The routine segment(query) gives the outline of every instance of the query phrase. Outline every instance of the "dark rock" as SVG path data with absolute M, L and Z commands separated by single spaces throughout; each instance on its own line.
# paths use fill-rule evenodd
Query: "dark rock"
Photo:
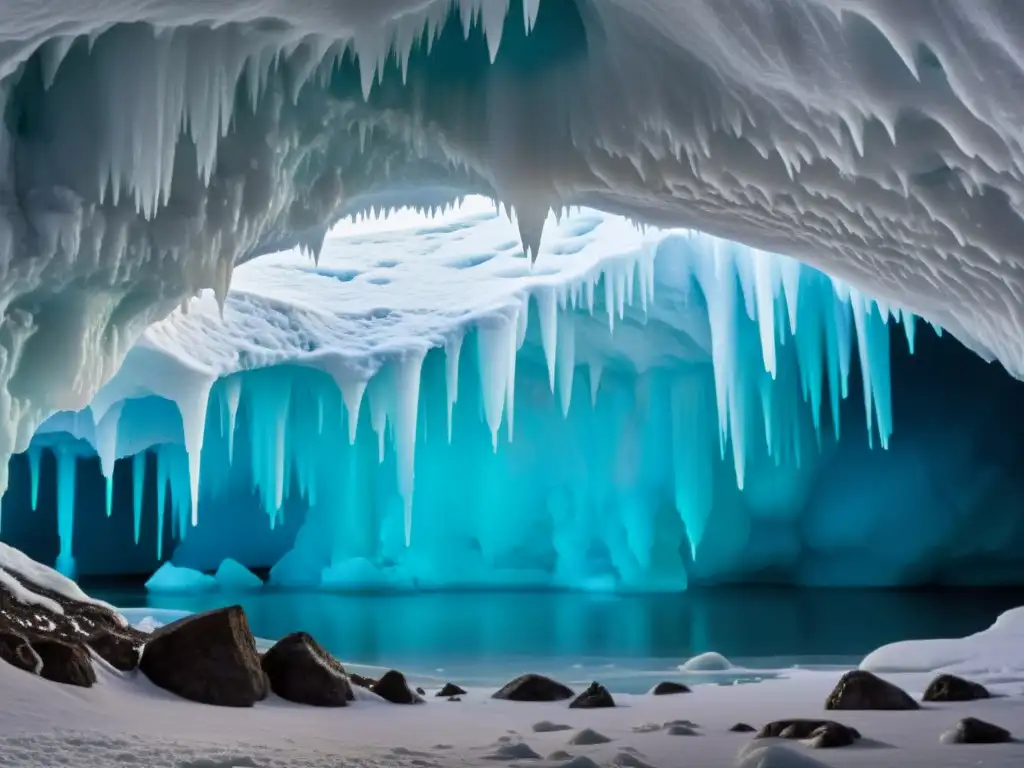
M 732 726 L 729 730 L 730 732 L 741 733 L 751 733 L 757 731 L 754 727 L 748 724 L 740 722 Z
M 810 747 L 815 748 L 835 748 L 853 745 L 856 740 L 860 737 L 858 732 L 854 729 L 835 722 L 829 722 L 816 729 L 810 734 Z
M 828 748 L 849 746 L 862 736 L 857 730 L 834 721 L 811 719 L 790 719 L 770 722 L 755 734 L 755 739 L 776 738 L 799 740 L 811 740 L 810 746 L 817 748 Z
M 978 683 L 968 681 L 953 675 L 943 674 L 935 678 L 928 686 L 923 696 L 923 702 L 962 702 L 989 698 L 990 694 L 984 686 Z
M 365 677 L 356 673 L 350 673 L 348 676 L 351 683 L 363 688 L 370 689 L 375 685 L 377 681 L 371 678 Z
M 999 726 L 972 717 L 968 717 L 960 720 L 952 730 L 942 735 L 942 742 L 949 744 L 993 744 L 1009 742 L 1013 740 L 1009 731 Z
M 189 616 L 157 629 L 146 642 L 140 665 L 141 671 L 156 685 L 189 700 L 220 706 L 248 707 L 265 698 L 268 691 L 268 681 L 261 667 L 253 636 L 242 608 L 237 605 Z
M 651 692 L 654 695 L 670 695 L 688 693 L 692 691 L 689 687 L 680 683 L 668 681 L 664 681 L 656 685 Z
M 90 688 L 97 680 L 89 651 L 84 644 L 67 642 L 54 638 L 35 638 L 31 645 L 42 662 L 40 676 L 54 682 Z
M 402 673 L 395 670 L 390 670 L 383 675 L 370 689 L 373 693 L 394 704 L 417 704 L 423 701 L 409 686 L 405 677 Z
M 589 709 L 600 708 L 611 708 L 615 707 L 615 702 L 608 690 L 603 686 L 593 681 L 588 688 L 569 704 L 569 708 L 576 708 Z
M 447 699 L 447 701 L 452 702 L 459 702 L 463 700 L 458 696 L 452 696 Z
M 123 672 L 129 672 L 137 669 L 141 656 L 142 643 L 136 638 L 110 629 L 101 629 L 88 637 L 85 642 L 93 651 L 113 667 Z
M 919 709 L 919 704 L 901 689 L 869 672 L 861 670 L 854 670 L 844 674 L 826 700 L 825 708 L 829 710 L 910 710 Z
M 261 666 L 268 679 L 271 690 L 283 699 L 297 703 L 325 707 L 342 707 L 355 698 L 343 666 L 308 634 L 303 631 L 285 636 L 262 656 Z
M 493 694 L 491 698 L 525 702 L 542 702 L 561 701 L 574 697 L 574 692 L 564 685 L 544 676 L 535 674 L 525 674 L 514 679 Z
M 36 674 L 42 662 L 25 637 L 14 632 L 6 631 L 0 631 L 0 659 L 22 670 Z
M 84 600 L 76 600 L 34 582 L 12 569 L 5 569 L 7 573 L 31 593 L 50 600 L 61 607 L 63 613 L 56 613 L 39 604 L 22 602 L 15 597 L 10 589 L 0 584 L 0 629 L 12 631 L 29 639 L 36 637 L 51 637 L 71 642 L 80 642 L 100 630 L 110 630 L 141 640 L 146 634 L 127 625 L 121 616 L 108 606 Z
M 465 695 L 467 692 L 460 687 L 448 681 L 444 686 L 436 695 L 438 697 L 449 697 Z
M 425 696 L 426 694 L 425 690 L 421 687 L 417 687 L 415 690 L 416 693 L 421 696 Z

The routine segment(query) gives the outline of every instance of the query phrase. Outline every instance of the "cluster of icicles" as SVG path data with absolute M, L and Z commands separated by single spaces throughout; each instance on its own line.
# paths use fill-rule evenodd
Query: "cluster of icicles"
M 609 351 L 620 326 L 658 323 L 696 343 L 700 357 L 665 362 L 658 370 L 675 380 L 673 410 L 675 503 L 695 550 L 712 509 L 708 478 L 713 460 L 731 455 L 738 487 L 742 490 L 748 458 L 763 450 L 777 465 L 801 459 L 801 426 L 809 417 L 821 447 L 823 411 L 827 406 L 836 440 L 840 432 L 839 404 L 848 394 L 854 348 L 861 372 L 868 441 L 886 447 L 893 428 L 889 376 L 889 321 L 901 322 L 913 351 L 915 318 L 792 260 L 694 232 L 662 238 L 654 249 L 610 262 L 573 285 L 538 287 L 466 328 L 453 328 L 443 347 L 448 442 L 460 392 L 460 364 L 466 339 L 474 340 L 480 416 L 496 454 L 502 451 L 502 426 L 509 443 L 514 440 L 517 359 L 529 336 L 541 349 L 551 393 L 568 417 L 577 368 L 587 368 L 592 406 L 597 402 L 605 369 L 620 368 L 640 387 L 645 371 Z M 200 419 L 188 417 L 195 409 L 181 408 L 182 434 L 176 444 L 157 444 L 158 555 L 164 556 L 163 518 L 169 512 L 178 538 L 198 523 L 199 457 L 189 453 L 203 444 L 205 428 L 219 427 L 226 456 L 206 457 L 220 468 L 202 488 L 205 495 L 229 473 L 240 439 L 247 441 L 251 480 L 272 525 L 276 524 L 290 488 L 296 487 L 309 507 L 316 505 L 318 439 L 329 435 L 355 445 L 361 420 L 375 432 L 379 463 L 393 450 L 398 492 L 404 507 L 406 547 L 412 535 L 417 442 L 424 439 L 421 379 L 429 349 L 420 346 L 384 360 L 370 379 L 353 375 L 354 367 L 324 364 L 337 387 L 331 403 L 320 388 L 301 404 L 307 424 L 297 433 L 290 388 L 258 371 L 227 376 L 190 400 L 208 405 Z M 60 565 L 71 569 L 76 452 L 57 446 Z M 115 509 L 112 481 L 120 408 L 107 410 L 92 438 L 107 476 L 107 513 Z M 146 471 L 145 451 L 133 455 L 135 535 L 138 542 Z M 594 347 L 594 334 L 576 332 L 603 312 L 606 317 L 609 348 Z M 40 454 L 46 443 L 37 442 L 29 451 L 33 508 L 38 496 Z M 716 413 L 719 455 L 699 447 L 698 431 L 713 423 Z M 674 306 L 681 301 L 687 312 L 654 306 L 655 288 Z M 248 403 L 247 433 L 240 437 L 239 407 Z

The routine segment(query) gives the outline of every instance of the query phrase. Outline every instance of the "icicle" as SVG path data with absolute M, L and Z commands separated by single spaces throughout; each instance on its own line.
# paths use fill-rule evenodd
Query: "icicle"
M 196 377 L 176 400 L 181 417 L 184 436 L 184 448 L 188 459 L 192 525 L 198 524 L 198 507 L 202 448 L 204 443 L 206 415 L 210 391 L 215 379 Z
M 72 579 L 75 575 L 75 563 L 73 555 L 73 537 L 74 529 L 77 456 L 71 449 L 60 447 L 56 450 L 57 468 L 57 506 L 59 550 L 56 566 L 60 573 Z
M 142 451 L 133 455 L 132 466 L 133 488 L 133 510 L 134 518 L 133 523 L 134 543 L 138 546 L 140 539 L 141 520 L 143 510 L 146 467 L 146 452 Z
M 227 439 L 228 455 L 228 465 L 232 465 L 233 459 L 234 438 L 241 391 L 241 379 L 238 375 L 225 378 L 223 384 L 223 393 L 226 415 L 225 435 Z
M 491 64 L 496 60 L 502 37 L 504 24 L 508 11 L 509 0 L 490 0 L 487 2 L 483 2 L 480 7 L 481 15 L 481 23 L 485 37 L 487 41 Z
M 506 400 L 505 405 L 507 433 L 509 442 L 513 442 L 514 434 L 515 406 L 515 389 L 517 354 L 522 345 L 525 334 L 526 323 L 525 319 L 528 314 L 528 305 L 516 309 L 515 322 L 517 333 L 517 338 L 515 346 L 508 350 L 508 372 L 506 378 Z
M 464 338 L 464 332 L 460 330 L 447 338 L 445 342 L 446 368 L 445 366 L 447 407 L 447 434 L 448 444 L 452 442 L 453 418 L 453 410 L 458 398 L 459 386 L 459 369 L 462 345 Z
M 914 354 L 915 350 L 916 322 L 916 318 L 914 314 L 905 311 L 901 311 L 900 316 L 901 322 L 903 326 L 910 354 Z
M 592 408 L 596 408 L 596 400 L 601 381 L 602 374 L 604 369 L 604 362 L 600 359 L 595 357 L 590 360 L 589 366 L 590 391 Z
M 355 444 L 362 401 L 367 385 L 367 380 L 363 378 L 340 376 L 334 376 L 341 392 L 348 420 L 348 438 L 350 446 Z
M 556 381 L 556 359 L 558 324 L 558 308 L 554 289 L 548 288 L 541 288 L 535 292 L 534 297 L 537 303 L 540 326 L 541 341 L 548 372 L 550 390 L 554 394 Z
M 545 223 L 549 213 L 549 207 L 545 204 L 534 201 L 515 206 L 515 215 L 524 252 L 531 262 L 535 262 L 539 254 Z M 531 0 L 526 0 L 527 4 Z
M 575 364 L 575 316 L 567 313 L 561 320 L 558 327 L 557 360 L 557 374 L 559 390 L 559 396 L 563 417 L 568 416 L 571 401 Z
M 111 473 L 105 477 L 105 489 L 106 515 L 109 519 L 112 515 L 113 508 L 114 484 L 114 473 L 112 470 Z
M 765 369 L 775 380 L 777 373 L 777 368 L 774 319 L 775 315 L 775 304 L 779 295 L 780 281 L 774 262 L 768 255 L 758 252 L 753 259 L 756 310 Z
M 397 364 L 395 374 L 395 402 L 394 417 L 396 462 L 398 473 L 398 490 L 404 504 L 404 534 L 406 547 L 410 546 L 412 529 L 412 510 L 414 487 L 414 466 L 421 373 L 425 352 L 421 350 L 413 350 L 405 355 Z
M 41 469 L 42 449 L 37 447 L 29 447 L 28 454 L 28 459 L 30 476 L 31 494 L 31 509 L 35 512 L 38 508 L 38 501 L 40 481 Z
M 101 473 L 108 479 L 112 477 L 117 456 L 118 425 L 124 405 L 124 400 L 115 403 L 106 411 L 95 425 L 95 433 L 94 447 L 100 460 Z
M 478 358 L 482 397 L 486 421 L 491 433 L 493 450 L 497 451 L 499 430 L 508 398 L 509 380 L 511 374 L 510 363 L 514 360 L 517 322 L 517 317 L 495 317 L 483 320 L 478 324 L 477 333 Z
M 712 507 L 713 491 L 713 450 L 711 440 L 713 427 L 710 416 L 714 401 L 705 376 L 699 373 L 681 375 L 673 381 L 671 389 L 672 449 L 676 509 L 685 526 L 691 549 L 691 556 L 696 560 L 699 546 L 702 541 Z
M 167 488 L 169 480 L 168 475 L 168 459 L 166 446 L 159 446 L 155 452 L 157 467 L 156 489 L 157 495 L 157 527 L 156 554 L 158 562 L 163 559 L 163 550 Z

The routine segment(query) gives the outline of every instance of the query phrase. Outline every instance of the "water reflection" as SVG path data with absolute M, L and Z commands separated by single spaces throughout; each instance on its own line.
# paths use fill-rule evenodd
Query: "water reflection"
M 365 664 L 396 666 L 422 673 L 459 671 L 464 682 L 491 681 L 508 670 L 567 671 L 582 679 L 604 668 L 602 679 L 670 670 L 689 657 L 712 649 L 747 667 L 852 664 L 879 645 L 903 639 L 964 636 L 988 627 L 1003 610 L 1024 603 L 1024 592 L 962 590 L 935 592 L 721 588 L 678 595 L 603 597 L 574 593 L 438 593 L 391 595 L 360 595 L 266 590 L 239 594 L 215 593 L 191 596 L 148 596 L 139 589 L 93 589 L 94 594 L 123 607 L 142 606 L 197 611 L 234 603 L 243 604 L 256 635 L 272 639 L 297 630 L 308 631 L 340 658 Z

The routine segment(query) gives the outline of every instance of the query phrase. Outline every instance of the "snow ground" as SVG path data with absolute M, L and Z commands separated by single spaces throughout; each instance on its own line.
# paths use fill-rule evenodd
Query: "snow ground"
M 500 761 L 501 749 L 522 742 L 544 758 L 559 750 L 591 759 L 596 765 L 663 768 L 733 766 L 750 750 L 751 736 L 727 731 L 736 721 L 758 726 L 770 720 L 793 717 L 824 717 L 823 703 L 839 673 L 794 671 L 787 678 L 740 686 L 701 685 L 690 694 L 677 696 L 618 696 L 615 710 L 569 710 L 565 703 L 519 703 L 490 700 L 489 691 L 473 690 L 458 703 L 429 697 L 426 706 L 402 707 L 375 701 L 369 695 L 344 710 L 321 710 L 293 705 L 274 697 L 250 710 L 218 709 L 186 702 L 155 688 L 139 675 L 122 675 L 104 666 L 94 689 L 84 690 L 56 685 L 0 664 L 0 764 L 10 768 L 65 765 L 86 768 L 121 766 L 196 768 L 416 768 L 499 765 L 586 768 L 590 763 L 540 760 Z M 859 729 L 865 738 L 856 747 L 811 751 L 794 742 L 783 746 L 830 766 L 923 768 L 1021 765 L 1024 745 L 950 746 L 940 744 L 939 735 L 966 714 L 1004 726 L 1019 735 L 1024 731 L 1024 655 L 1020 641 L 1021 609 L 1006 614 L 992 629 L 965 640 L 977 658 L 985 657 L 993 647 L 1017 644 L 1016 658 L 1001 655 L 991 669 L 975 677 L 1001 696 L 967 704 L 930 705 L 913 712 L 842 712 L 835 719 Z M 918 697 L 935 670 L 922 670 L 929 640 L 889 651 L 889 661 L 904 668 L 915 666 L 923 671 L 886 676 Z M 685 719 L 697 723 L 699 736 L 673 736 L 663 729 L 647 731 L 639 726 Z M 610 737 L 607 743 L 589 746 L 569 745 L 570 738 L 585 727 Z M 534 734 L 531 726 L 544 720 L 570 727 L 566 729 Z

